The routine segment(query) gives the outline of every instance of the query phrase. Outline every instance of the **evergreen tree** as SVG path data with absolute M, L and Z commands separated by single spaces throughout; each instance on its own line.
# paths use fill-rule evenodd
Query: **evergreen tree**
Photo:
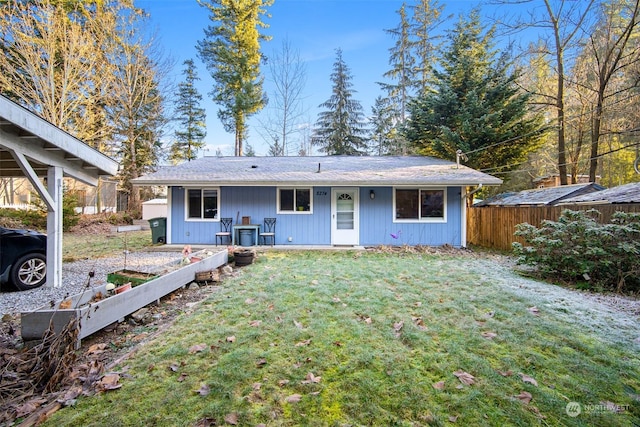
M 319 113 L 312 138 L 312 144 L 319 146 L 319 150 L 331 155 L 359 155 L 366 154 L 367 149 L 366 128 L 363 109 L 359 101 L 353 99 L 354 92 L 351 73 L 342 56 L 342 49 L 337 49 L 331 80 L 333 84 L 332 96 L 319 106 L 328 110 Z
M 430 88 L 431 74 L 432 67 L 437 49 L 436 37 L 431 34 L 442 21 L 441 15 L 445 5 L 439 5 L 437 0 L 418 0 L 417 4 L 411 7 L 412 11 L 412 16 L 410 32 L 412 37 L 410 47 L 414 60 L 415 65 L 412 71 L 411 77 L 412 87 L 417 95 L 425 94 Z
M 447 36 L 449 43 L 441 54 L 441 69 L 434 71 L 435 92 L 421 95 L 410 107 L 411 115 L 406 131 L 407 138 L 414 144 L 421 154 L 430 155 L 456 160 L 456 150 L 468 154 L 468 166 L 479 169 L 489 169 L 492 174 L 510 170 L 526 158 L 527 153 L 535 149 L 542 133 L 542 121 L 539 115 L 529 116 L 527 112 L 528 95 L 521 93 L 516 83 L 517 73 L 510 70 L 510 62 L 506 54 L 498 55 L 493 46 L 493 28 L 484 34 L 478 12 L 473 10 L 467 20 L 461 18 L 454 28 Z
M 391 107 L 396 110 L 395 114 L 399 123 L 403 123 L 406 116 L 408 103 L 411 96 L 410 92 L 412 84 L 412 71 L 415 67 L 415 58 L 411 55 L 410 26 L 406 12 L 406 6 L 404 2 L 401 7 L 397 12 L 400 18 L 400 22 L 397 28 L 384 30 L 395 39 L 395 43 L 393 47 L 389 49 L 389 62 L 391 69 L 383 74 L 383 77 L 390 79 L 394 83 L 380 83 L 382 89 L 387 92 L 389 102 Z
M 185 76 L 185 80 L 178 85 L 178 89 L 176 105 L 177 120 L 179 121 L 180 128 L 175 131 L 175 140 L 171 146 L 169 158 L 174 165 L 185 160 L 189 161 L 197 158 L 197 152 L 205 146 L 204 139 L 206 135 L 206 113 L 204 109 L 200 107 L 202 96 L 195 87 L 195 81 L 199 80 L 196 71 L 194 62 L 191 58 L 184 61 L 185 68 L 183 72 Z
M 398 147 L 398 135 L 396 131 L 394 117 L 394 113 L 389 99 L 379 96 L 375 99 L 375 103 L 372 109 L 372 115 L 370 119 L 372 136 L 371 138 L 373 151 L 378 156 L 393 154 L 402 154 L 402 147 Z
M 216 24 L 205 29 L 205 39 L 198 41 L 197 47 L 199 56 L 206 65 L 214 81 L 214 87 L 211 93 L 213 100 L 221 105 L 218 116 L 227 132 L 235 132 L 235 156 L 243 156 L 243 143 L 247 134 L 247 119 L 265 106 L 266 97 L 263 91 L 263 78 L 260 73 L 260 63 L 263 58 L 260 49 L 260 41 L 265 41 L 270 38 L 260 33 L 258 29 L 268 27 L 259 18 L 266 13 L 264 7 L 272 5 L 273 0 L 198 0 L 199 4 L 209 9 L 211 13 L 210 19 Z

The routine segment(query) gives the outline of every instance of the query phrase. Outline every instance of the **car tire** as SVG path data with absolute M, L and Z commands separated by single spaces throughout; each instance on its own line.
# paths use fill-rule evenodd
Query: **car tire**
M 17 289 L 22 291 L 36 288 L 42 286 L 46 280 L 46 258 L 44 255 L 37 253 L 33 253 L 22 256 L 15 264 L 12 269 L 11 276 L 11 281 Z

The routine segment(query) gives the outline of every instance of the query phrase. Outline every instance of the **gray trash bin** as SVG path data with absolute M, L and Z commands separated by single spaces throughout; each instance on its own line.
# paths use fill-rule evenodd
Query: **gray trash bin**
M 240 230 L 239 233 L 240 246 L 252 246 L 254 245 L 253 238 L 253 234 L 254 234 L 252 230 Z

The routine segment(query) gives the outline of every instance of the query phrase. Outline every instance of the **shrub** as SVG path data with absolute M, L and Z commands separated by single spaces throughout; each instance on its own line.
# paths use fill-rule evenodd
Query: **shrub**
M 544 220 L 539 228 L 526 223 L 516 225 L 515 235 L 524 238 L 527 246 L 517 243 L 512 244 L 514 252 L 518 257 L 519 263 L 535 267 L 543 277 L 559 279 L 574 284 L 583 283 L 589 289 L 601 289 L 619 292 L 634 292 L 640 290 L 640 264 L 637 259 L 640 254 L 640 213 L 615 212 L 610 223 L 602 224 L 597 221 L 599 212 L 595 210 L 581 211 L 564 210 L 557 222 Z
M 2 219 L 2 225 L 11 228 L 27 228 L 42 231 L 46 231 L 47 225 L 46 211 L 44 213 L 39 210 L 28 210 L 22 209 L 2 208 L 0 211 L 0 216 Z

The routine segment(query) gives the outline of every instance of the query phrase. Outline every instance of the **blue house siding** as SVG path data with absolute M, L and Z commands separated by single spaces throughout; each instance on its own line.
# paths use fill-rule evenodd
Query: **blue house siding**
M 297 213 L 277 214 L 277 187 L 221 187 L 219 196 L 220 200 L 220 217 L 232 217 L 234 225 L 245 216 L 249 216 L 252 223 L 262 223 L 265 217 L 277 217 L 275 245 L 331 245 L 331 187 L 312 187 L 312 213 Z M 359 245 L 370 246 L 383 245 L 427 245 L 438 246 L 446 244 L 460 246 L 462 241 L 461 230 L 461 187 L 451 187 L 447 189 L 447 223 L 426 223 L 394 222 L 393 201 L 393 187 L 361 187 L 359 200 L 360 216 Z M 181 187 L 170 187 L 171 196 L 170 217 L 170 242 L 174 244 L 215 244 L 215 234 L 220 228 L 219 221 L 185 221 L 185 189 Z M 375 199 L 370 198 L 371 189 L 375 194 Z M 393 238 L 392 233 L 398 237 Z
M 419 245 L 440 246 L 446 244 L 454 246 L 461 246 L 462 242 L 461 218 L 462 210 L 461 187 L 447 187 L 447 223 L 394 222 L 393 201 L 393 188 L 389 187 L 380 188 L 370 187 L 363 187 L 360 191 L 360 244 L 364 246 L 389 245 Z M 370 199 L 370 190 L 374 190 L 375 196 L 374 200 Z M 391 237 L 393 233 L 397 238 Z

